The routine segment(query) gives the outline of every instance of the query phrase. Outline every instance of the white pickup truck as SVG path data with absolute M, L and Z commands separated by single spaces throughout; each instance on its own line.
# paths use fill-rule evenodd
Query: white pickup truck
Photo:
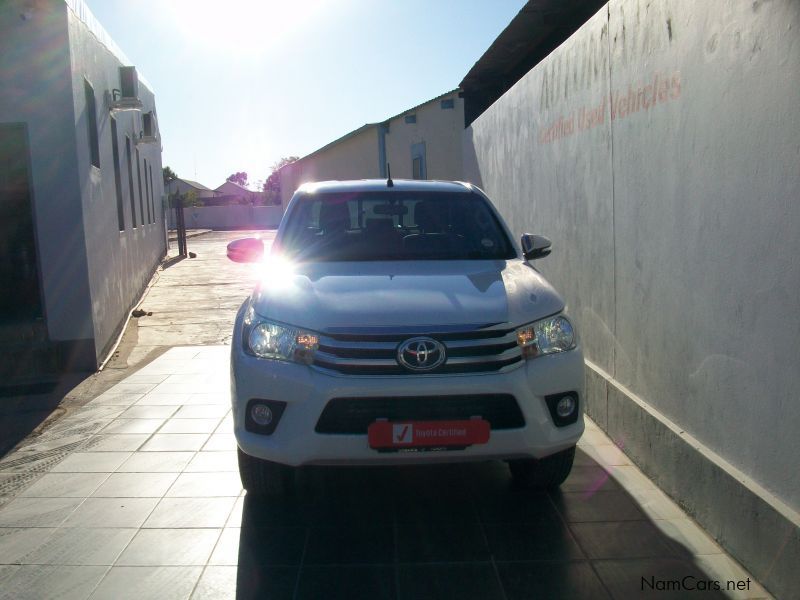
M 261 281 L 237 313 L 232 342 L 231 385 L 234 424 L 243 487 L 251 494 L 280 493 L 290 484 L 296 468 L 306 465 L 339 466 L 497 460 L 507 461 L 512 475 L 525 487 L 557 487 L 570 473 L 576 444 L 583 431 L 584 362 L 575 329 L 565 313 L 565 302 L 530 262 L 550 253 L 550 241 L 541 236 L 523 234 L 520 248 L 486 195 L 474 185 L 455 182 L 365 180 L 305 184 L 294 194 L 267 257 L 260 239 L 246 238 L 229 243 L 228 256 L 235 261 L 260 263 Z

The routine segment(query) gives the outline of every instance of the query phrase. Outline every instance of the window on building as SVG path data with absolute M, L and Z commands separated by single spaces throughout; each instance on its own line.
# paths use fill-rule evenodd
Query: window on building
M 410 115 L 406 115 L 404 118 L 406 124 L 414 124 L 418 121 L 417 120 L 416 114 L 412 114 Z
M 124 216 L 124 210 L 122 192 L 121 172 L 119 152 L 118 135 L 116 119 L 114 117 L 110 117 L 112 144 L 112 152 L 115 181 L 115 189 L 117 209 L 119 231 L 125 231 Z
M 412 179 L 421 180 L 427 179 L 425 142 L 414 144 L 412 144 L 411 149 L 412 171 Z
M 137 148 L 135 152 L 137 172 L 138 186 L 139 205 L 140 213 L 140 222 L 143 226 L 145 222 L 144 207 L 144 202 L 142 188 L 141 167 L 140 154 Z
M 132 161 L 130 137 L 126 136 L 126 158 L 128 174 L 129 194 L 131 213 L 132 228 L 136 228 L 137 225 L 136 220 L 136 214 L 133 179 Z
M 454 109 L 454 99 L 452 98 L 448 98 L 446 99 L 442 99 L 441 102 L 441 109 Z
M 88 80 L 84 79 L 84 84 L 86 108 L 86 114 L 91 165 L 100 168 L 99 146 L 97 120 L 96 101 L 93 88 Z
M 150 197 L 150 191 L 147 174 L 148 172 L 148 164 L 145 158 L 143 162 L 144 166 L 145 179 L 144 183 L 146 200 L 147 212 L 147 220 L 148 224 L 152 223 L 152 217 Z
M 149 166 L 149 179 L 151 196 L 151 200 L 153 211 L 153 223 L 157 222 L 156 221 L 155 203 L 154 198 L 153 178 L 152 169 L 152 163 Z

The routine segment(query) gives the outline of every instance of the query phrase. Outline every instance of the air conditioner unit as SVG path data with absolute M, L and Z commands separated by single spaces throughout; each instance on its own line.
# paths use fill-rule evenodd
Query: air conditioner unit
M 142 128 L 136 141 L 137 144 L 150 143 L 154 143 L 158 142 L 158 131 L 156 118 L 153 111 L 151 111 L 142 114 Z
M 111 111 L 142 110 L 143 104 L 139 98 L 138 75 L 134 66 L 124 66 L 119 68 L 120 80 L 120 89 L 116 89 L 112 90 L 113 98 L 111 105 Z

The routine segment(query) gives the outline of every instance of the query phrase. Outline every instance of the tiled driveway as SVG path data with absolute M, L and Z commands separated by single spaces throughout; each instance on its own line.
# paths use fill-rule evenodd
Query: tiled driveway
M 176 347 L 0 462 L 0 488 L 5 492 L 0 509 L 0 592 L 1 598 L 199 598 L 626 598 L 642 596 L 642 579 L 747 579 L 747 575 L 635 468 L 598 428 L 589 422 L 573 473 L 559 493 L 539 494 L 511 489 L 506 468 L 502 463 L 414 468 L 311 470 L 301 473 L 295 495 L 257 502 L 243 494 L 238 476 L 228 397 L 228 347 Z M 755 583 L 737 597 L 767 596 Z M 683 597 L 685 593 L 651 592 L 657 598 Z M 703 592 L 702 599 L 720 595 Z

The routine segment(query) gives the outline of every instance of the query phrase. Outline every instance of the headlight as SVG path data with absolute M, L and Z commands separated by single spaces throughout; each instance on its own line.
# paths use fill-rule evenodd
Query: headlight
M 574 330 L 568 319 L 560 314 L 528 325 L 517 330 L 517 343 L 522 349 L 523 357 L 530 358 L 566 351 L 576 347 L 576 338 Z
M 252 355 L 262 358 L 295 362 L 303 364 L 311 364 L 320 340 L 316 334 L 287 325 L 274 322 L 258 317 L 251 306 L 247 310 L 243 322 L 243 343 L 245 351 Z

